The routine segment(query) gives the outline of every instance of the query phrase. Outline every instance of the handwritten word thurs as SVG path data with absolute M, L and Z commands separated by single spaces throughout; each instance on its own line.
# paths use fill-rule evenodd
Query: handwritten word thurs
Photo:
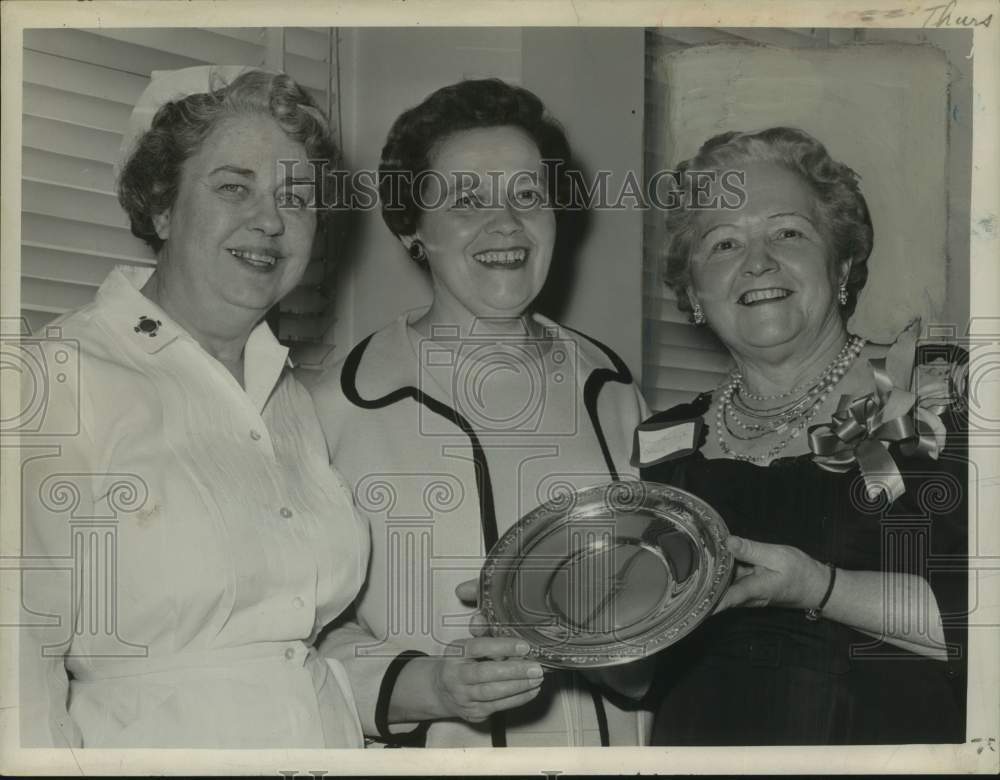
M 980 19 L 970 15 L 953 15 L 958 4 L 957 0 L 952 0 L 946 4 L 933 6 L 923 9 L 929 13 L 924 22 L 924 27 L 962 27 L 967 28 L 978 27 L 989 28 L 993 18 L 992 13 L 985 17 Z

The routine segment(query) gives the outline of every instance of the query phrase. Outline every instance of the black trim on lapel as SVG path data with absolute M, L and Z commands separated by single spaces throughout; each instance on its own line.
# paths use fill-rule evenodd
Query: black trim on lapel
M 614 381 L 627 385 L 632 383 L 633 378 L 627 366 L 615 352 L 599 341 L 577 330 L 563 326 L 568 330 L 585 339 L 601 350 L 612 363 L 615 370 L 600 368 L 592 371 L 585 382 L 584 391 L 584 403 L 594 431 L 599 443 L 611 480 L 617 482 L 620 478 L 610 453 L 604 433 L 600 423 L 597 406 L 600 392 L 607 382 Z
M 487 553 L 498 539 L 492 483 L 484 450 L 472 427 L 466 419 L 454 409 L 427 395 L 414 386 L 404 386 L 379 398 L 370 400 L 362 398 L 357 389 L 357 373 L 364 353 L 375 334 L 371 334 L 353 348 L 345 361 L 341 374 L 341 388 L 348 401 L 364 409 L 381 409 L 408 398 L 424 406 L 430 411 L 443 417 L 459 427 L 469 439 L 475 468 L 482 531 Z M 491 739 L 493 747 L 507 747 L 504 713 L 496 713 L 490 717 Z
M 475 468 L 483 537 L 487 553 L 498 539 L 492 483 L 484 450 L 470 423 L 457 411 L 412 386 L 403 386 L 379 398 L 370 400 L 362 398 L 357 389 L 357 373 L 364 353 L 375 333 L 359 343 L 346 358 L 341 375 L 341 388 L 347 400 L 364 409 L 381 409 L 408 398 L 422 405 L 430 411 L 448 420 L 461 429 L 469 439 Z

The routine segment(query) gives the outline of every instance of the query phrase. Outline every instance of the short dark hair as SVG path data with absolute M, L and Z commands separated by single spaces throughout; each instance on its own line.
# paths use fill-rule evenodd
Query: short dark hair
M 847 303 L 840 308 L 845 319 L 853 312 L 868 275 L 867 262 L 873 247 L 873 229 L 867 204 L 859 186 L 860 177 L 848 166 L 834 160 L 818 140 L 798 128 L 775 127 L 755 132 L 728 132 L 713 137 L 704 143 L 695 156 L 677 165 L 681 193 L 691 192 L 688 171 L 720 171 L 755 162 L 770 162 L 784 167 L 801 176 L 815 194 L 822 229 L 831 241 L 834 262 L 849 260 L 851 264 L 847 283 Z M 685 290 L 690 282 L 690 257 L 694 235 L 694 218 L 698 211 L 683 206 L 669 211 L 666 218 L 667 240 L 664 280 L 676 292 L 679 310 L 690 312 L 692 307 Z
M 415 193 L 412 185 L 431 166 L 430 158 L 442 142 L 455 133 L 473 129 L 508 126 L 520 129 L 533 140 L 549 170 L 549 202 L 562 203 L 560 196 L 568 187 L 567 173 L 570 157 L 569 143 L 560 124 L 548 114 L 542 101 L 529 90 L 492 78 L 477 80 L 465 80 L 438 89 L 418 105 L 403 112 L 392 125 L 382 152 L 379 170 L 379 188 L 382 217 L 395 236 L 410 236 L 416 232 L 421 214 L 419 193 Z
M 122 169 L 118 182 L 118 201 L 129 216 L 132 233 L 158 253 L 164 242 L 156 233 L 153 217 L 171 208 L 176 198 L 184 162 L 198 152 L 205 140 L 221 121 L 236 116 L 259 115 L 272 117 L 289 138 L 304 145 L 309 160 L 315 160 L 321 176 L 331 176 L 339 162 L 338 150 L 328 122 L 310 95 L 287 75 L 252 69 L 208 92 L 190 95 L 182 99 L 166 103 L 156 112 L 149 130 L 143 134 Z M 328 213 L 320 202 L 319 216 L 324 217 Z M 318 181 L 317 196 L 327 189 Z

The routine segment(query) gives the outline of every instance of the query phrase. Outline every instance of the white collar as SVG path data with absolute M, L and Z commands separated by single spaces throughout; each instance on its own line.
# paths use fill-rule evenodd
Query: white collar
M 174 321 L 157 305 L 141 294 L 140 289 L 151 277 L 153 269 L 146 267 L 119 265 L 114 268 L 99 289 L 96 297 L 108 310 L 116 327 L 121 328 L 127 341 L 137 346 L 149 355 L 156 355 L 164 351 L 167 346 L 181 338 L 198 343 L 187 331 Z M 245 391 L 260 412 L 263 408 L 286 366 L 291 367 L 287 349 L 278 342 L 267 323 L 262 320 L 252 330 L 244 348 L 244 371 Z

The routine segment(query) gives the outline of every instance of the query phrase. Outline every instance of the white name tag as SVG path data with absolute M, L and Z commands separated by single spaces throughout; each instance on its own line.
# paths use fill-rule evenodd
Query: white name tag
M 695 449 L 696 422 L 692 420 L 658 429 L 644 430 L 640 428 L 637 432 L 639 455 L 639 465 L 644 466 L 651 465 L 675 453 Z

